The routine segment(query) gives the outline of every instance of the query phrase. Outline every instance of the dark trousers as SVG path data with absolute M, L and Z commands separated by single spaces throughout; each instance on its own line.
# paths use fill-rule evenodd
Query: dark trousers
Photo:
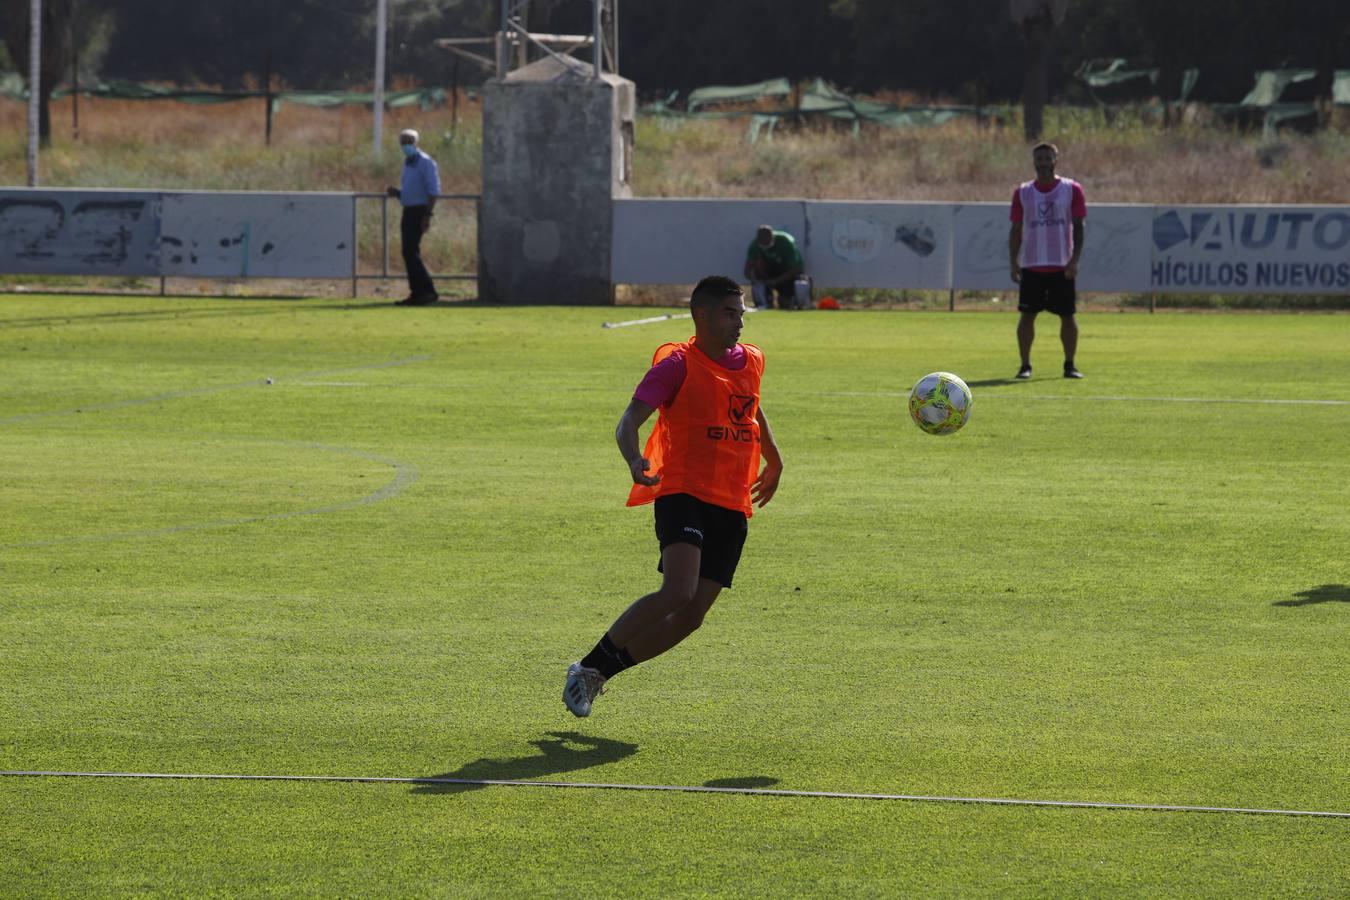
M 401 234 L 402 254 L 410 290 L 412 296 L 435 295 L 435 289 L 431 276 L 421 258 L 421 243 L 424 226 L 430 211 L 426 205 L 404 206 L 401 221 Z

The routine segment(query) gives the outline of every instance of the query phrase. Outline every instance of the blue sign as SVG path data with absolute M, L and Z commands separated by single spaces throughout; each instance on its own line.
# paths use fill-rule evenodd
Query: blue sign
M 1287 207 L 1180 207 L 1155 210 L 1152 231 L 1153 248 L 1152 283 L 1155 289 L 1180 291 L 1213 290 L 1217 292 L 1322 293 L 1350 293 L 1350 213 L 1343 208 Z

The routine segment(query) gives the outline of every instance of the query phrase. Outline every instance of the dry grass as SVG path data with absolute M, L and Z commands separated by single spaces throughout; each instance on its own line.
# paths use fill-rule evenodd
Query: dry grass
M 364 106 L 322 110 L 284 104 L 275 116 L 272 146 L 265 146 L 262 101 L 200 106 L 169 101 L 81 100 L 79 141 L 72 139 L 70 99 L 53 104 L 53 146 L 43 154 L 43 185 L 140 188 L 377 191 L 397 172 L 394 145 L 398 128 L 417 127 L 440 164 L 445 191 L 471 193 L 479 189 L 480 118 L 478 104 L 462 96 L 456 126 L 447 110 L 394 109 L 385 115 L 385 160 L 374 162 L 370 152 L 370 112 Z M 643 119 L 639 122 L 634 191 L 641 196 L 785 197 L 959 201 L 999 200 L 1029 174 L 1029 155 L 1019 129 L 960 121 L 928 129 L 865 129 L 855 138 L 847 127 L 811 125 L 794 130 L 781 126 L 772 139 L 749 144 L 744 119 Z M 1314 135 L 1284 135 L 1275 142 L 1215 125 L 1192 124 L 1165 130 L 1135 117 L 1107 126 L 1095 111 L 1050 111 L 1047 136 L 1061 145 L 1061 171 L 1081 180 L 1097 202 L 1346 203 L 1345 168 L 1350 161 L 1350 137 L 1343 129 Z M 25 113 L 23 104 L 0 100 L 0 183 L 23 184 Z
M 905 201 L 1000 201 L 1011 195 L 1013 186 L 1031 175 L 1027 146 L 1017 129 L 955 122 L 924 130 L 868 129 L 855 139 L 847 130 L 814 126 L 775 134 L 772 140 L 747 145 L 745 124 L 721 119 L 667 124 L 655 119 L 639 126 L 635 193 L 651 196 L 789 197 Z M 1350 161 L 1350 139 L 1342 132 L 1283 137 L 1274 145 L 1260 137 L 1212 127 L 1188 126 L 1167 131 L 1142 123 L 1116 128 L 1065 121 L 1062 135 L 1049 135 L 1061 148 L 1061 172 L 1083 182 L 1091 202 L 1147 203 L 1346 203 L 1345 170 Z
M 204 106 L 170 101 L 84 100 L 80 101 L 80 138 L 73 138 L 71 101 L 67 99 L 52 104 L 53 140 L 42 156 L 41 182 L 44 186 L 112 187 L 150 189 L 291 190 L 378 191 L 398 172 L 397 132 L 404 127 L 418 127 L 440 164 L 445 193 L 478 191 L 479 118 L 476 105 L 462 100 L 456 141 L 450 141 L 450 111 L 390 110 L 385 117 L 383 162 L 371 158 L 371 112 L 362 106 L 320 110 L 286 103 L 275 113 L 271 147 L 265 144 L 265 110 L 261 100 Z M 24 152 L 25 108 L 16 102 L 0 103 L 0 182 L 22 184 L 26 177 Z
M 370 111 L 362 106 L 323 110 L 285 104 L 275 116 L 272 146 L 264 145 L 264 109 L 261 100 L 202 106 L 170 101 L 80 100 L 80 140 L 73 139 L 69 98 L 53 104 L 53 146 L 42 154 L 41 184 L 50 187 L 105 187 L 164 189 L 379 192 L 397 175 L 396 134 L 402 127 L 417 127 L 440 168 L 445 193 L 478 193 L 480 183 L 481 119 L 477 103 L 461 95 L 456 122 L 448 110 L 393 109 L 385 117 L 383 160 L 372 157 Z M 771 139 L 749 144 L 745 119 L 679 120 L 644 118 L 638 124 L 634 185 L 637 196 L 785 197 L 915 201 L 1003 201 L 1030 174 L 1029 155 L 1019 127 L 956 122 L 928 129 L 865 129 L 856 138 L 847 127 L 819 125 L 779 129 Z M 1108 126 L 1096 110 L 1051 110 L 1047 113 L 1047 136 L 1061 146 L 1061 171 L 1084 182 L 1090 202 L 1183 203 L 1344 203 L 1350 201 L 1344 177 L 1350 162 L 1350 134 L 1343 128 L 1312 135 L 1283 135 L 1276 141 L 1195 120 L 1168 130 L 1128 112 Z M 467 206 L 458 217 L 441 217 L 427 244 L 440 272 L 471 271 L 476 267 L 474 222 Z M 0 100 L 0 184 L 25 184 L 25 106 Z M 381 269 L 379 203 L 365 201 L 359 218 L 363 271 Z M 395 240 L 390 271 L 401 271 Z

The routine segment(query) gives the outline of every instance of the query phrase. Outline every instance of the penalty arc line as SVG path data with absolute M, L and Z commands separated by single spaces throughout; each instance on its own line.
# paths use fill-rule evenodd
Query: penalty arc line
M 1103 809 L 1154 812 L 1185 812 L 1332 818 L 1350 818 L 1350 812 L 1163 804 L 1144 804 L 1090 801 L 1072 801 L 793 790 L 785 789 L 550 781 L 473 779 L 437 777 L 328 776 L 101 772 L 34 771 L 0 771 L 0 777 L 65 778 L 102 778 L 186 780 L 329 782 L 501 787 L 522 787 L 722 794 L 796 798 L 899 801 L 1009 806 Z

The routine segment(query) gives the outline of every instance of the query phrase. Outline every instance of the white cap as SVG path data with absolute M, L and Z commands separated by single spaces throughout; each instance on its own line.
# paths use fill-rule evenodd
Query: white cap
M 401 131 L 399 137 L 401 143 L 404 138 L 411 138 L 414 143 L 418 143 L 420 136 L 417 130 L 409 128 Z

